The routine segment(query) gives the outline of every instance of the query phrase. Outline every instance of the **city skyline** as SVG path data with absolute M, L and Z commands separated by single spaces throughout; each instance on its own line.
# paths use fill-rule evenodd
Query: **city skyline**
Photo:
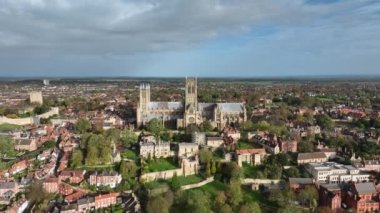
M 0 20 L 2 27 L 0 31 L 0 76 L 5 77 L 151 77 L 181 77 L 186 76 L 213 77 L 286 77 L 309 76 L 366 76 L 378 75 L 380 48 L 380 2 L 369 0 L 292 0 L 270 1 L 255 0 L 249 1 L 198 1 L 155 1 L 151 0 L 137 1 L 97 1 L 90 4 L 85 1 L 63 1 L 27 0 L 16 2 L 8 0 L 1 3 Z

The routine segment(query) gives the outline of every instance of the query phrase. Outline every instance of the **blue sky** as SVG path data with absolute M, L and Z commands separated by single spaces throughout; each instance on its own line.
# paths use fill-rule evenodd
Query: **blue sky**
M 41 76 L 173 76 L 252 77 L 310 76 L 321 75 L 380 75 L 380 1 L 376 0 L 191 0 L 137 0 L 133 1 L 121 0 L 95 0 L 91 1 L 77 0 L 5 0 L 0 2 L 0 72 L 0 76 L 6 77 L 25 76 L 30 77 Z

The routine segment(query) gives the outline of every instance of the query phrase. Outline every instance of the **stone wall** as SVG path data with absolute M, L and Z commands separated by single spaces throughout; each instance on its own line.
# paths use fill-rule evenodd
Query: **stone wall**
M 207 178 L 207 179 L 203 181 L 198 183 L 192 184 L 181 186 L 181 190 L 187 190 L 200 187 L 205 185 L 209 183 L 214 181 L 214 177 L 211 177 Z
M 251 184 L 276 184 L 280 182 L 282 180 L 270 179 L 258 179 L 246 178 L 248 179 L 243 179 L 242 184 L 250 185 Z
M 9 123 L 9 124 L 22 125 L 29 125 L 34 124 L 35 118 L 37 119 L 42 118 L 48 118 L 51 116 L 60 114 L 59 113 L 59 109 L 58 107 L 54 107 L 49 111 L 40 115 L 35 116 L 26 118 L 19 118 L 13 119 L 5 117 L 4 116 L 0 117 L 0 124 Z
M 172 178 L 174 175 L 175 174 L 178 176 L 182 176 L 183 174 L 183 170 L 181 168 L 177 169 L 169 170 L 157 172 L 146 173 L 140 176 L 141 180 L 143 180 L 147 182 L 153 181 L 161 179 L 166 180 Z

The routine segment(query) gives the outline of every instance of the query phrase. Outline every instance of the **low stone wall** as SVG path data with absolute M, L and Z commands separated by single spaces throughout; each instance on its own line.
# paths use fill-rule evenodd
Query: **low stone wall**
M 49 111 L 40 115 L 30 117 L 26 118 L 19 118 L 13 119 L 5 117 L 0 117 L 0 124 L 9 123 L 9 124 L 22 125 L 29 125 L 34 124 L 35 119 L 45 118 L 49 118 L 51 116 L 60 114 L 59 113 L 59 109 L 58 107 L 54 107 Z
M 214 177 L 210 177 L 205 180 L 201 182 L 187 185 L 181 186 L 181 190 L 187 190 L 195 188 L 201 187 L 209 183 L 214 181 Z
M 270 179 L 258 179 L 246 178 L 248 179 L 243 179 L 242 184 L 248 185 L 253 184 L 276 184 L 280 182 L 282 180 Z
M 169 179 L 173 177 L 175 173 L 178 176 L 182 176 L 183 174 L 183 170 L 181 168 L 177 169 L 169 170 L 157 172 L 146 173 L 140 176 L 141 180 L 148 182 L 162 179 L 163 180 Z

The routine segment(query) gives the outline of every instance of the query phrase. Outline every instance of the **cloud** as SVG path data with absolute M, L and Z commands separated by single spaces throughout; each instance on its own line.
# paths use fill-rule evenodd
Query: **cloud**
M 154 64 L 154 57 L 163 58 L 156 54 L 171 52 L 193 51 L 208 42 L 227 37 L 249 36 L 257 30 L 260 35 L 260 26 L 270 26 L 279 30 L 260 41 L 266 40 L 272 43 L 277 43 L 290 51 L 303 51 L 309 48 L 324 52 L 319 46 L 331 47 L 329 51 L 339 51 L 351 41 L 353 49 L 356 45 L 362 48 L 367 46 L 374 51 L 378 51 L 378 40 L 376 34 L 379 28 L 379 5 L 376 1 L 364 0 L 337 0 L 333 1 L 315 0 L 153 0 L 90 0 L 2 0 L 0 4 L 0 56 L 3 60 L 0 64 L 10 69 L 18 70 L 54 68 L 54 63 L 64 70 L 80 69 L 89 70 L 98 68 L 86 68 L 85 63 L 93 63 L 104 69 L 109 68 L 116 69 L 118 67 L 142 70 L 144 65 L 137 66 L 143 59 Z M 256 40 L 243 43 L 240 52 L 251 51 L 263 46 L 272 46 L 259 44 Z M 20 59 L 24 60 L 26 66 L 11 64 Z M 42 65 L 44 59 L 52 59 L 46 64 Z M 125 59 L 129 64 L 123 64 L 121 59 Z

